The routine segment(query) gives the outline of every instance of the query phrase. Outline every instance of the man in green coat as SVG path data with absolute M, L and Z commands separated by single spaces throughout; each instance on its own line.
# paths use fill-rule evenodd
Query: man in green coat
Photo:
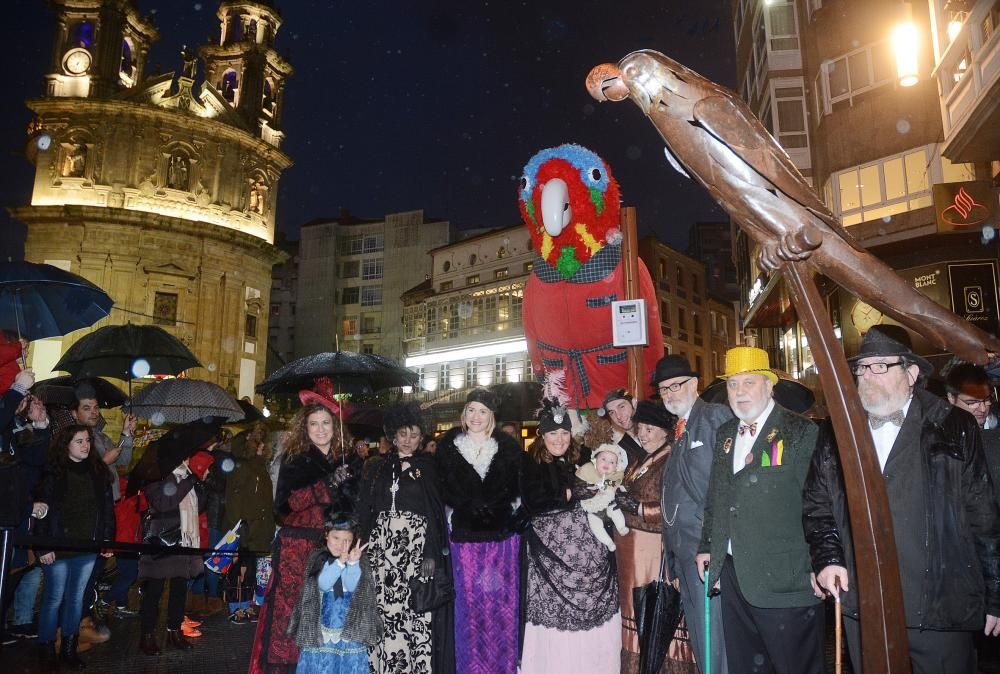
M 771 395 L 778 378 L 769 366 L 767 352 L 753 347 L 736 347 L 727 351 L 725 375 L 730 406 L 737 418 L 724 423 L 717 431 L 700 547 L 695 561 L 700 574 L 708 566 L 710 588 L 721 591 L 726 650 L 731 671 L 771 671 L 777 674 L 822 674 L 824 670 L 823 640 L 824 632 L 823 611 L 812 584 L 809 552 L 802 530 L 802 491 L 818 431 L 811 421 L 776 404 Z

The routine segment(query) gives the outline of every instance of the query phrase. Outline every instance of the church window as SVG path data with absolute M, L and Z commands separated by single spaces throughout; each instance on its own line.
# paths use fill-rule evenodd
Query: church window
M 231 103 L 236 104 L 236 95 L 239 83 L 237 73 L 230 69 L 223 74 L 220 90 L 224 98 Z
M 156 292 L 154 296 L 153 315 L 155 325 L 175 326 L 177 320 L 178 298 L 178 294 L 174 293 L 170 293 Z
M 257 333 L 257 316 L 250 314 L 246 314 L 245 321 L 245 328 L 244 337 L 252 339 L 256 339 Z
M 242 41 L 243 37 L 243 16 L 238 12 L 231 12 L 229 15 L 229 23 L 226 42 L 235 42 Z
M 80 47 L 90 49 L 93 47 L 94 39 L 94 24 L 88 21 L 82 21 L 73 24 L 70 31 L 69 44 L 69 48 L 76 48 Z
M 262 109 L 265 114 L 273 115 L 276 106 L 273 93 L 273 87 L 270 79 L 265 79 L 264 83 L 262 101 Z
M 128 38 L 122 40 L 122 51 L 120 65 L 120 74 L 124 83 L 129 87 L 134 83 L 134 79 L 136 72 L 136 65 L 131 42 Z

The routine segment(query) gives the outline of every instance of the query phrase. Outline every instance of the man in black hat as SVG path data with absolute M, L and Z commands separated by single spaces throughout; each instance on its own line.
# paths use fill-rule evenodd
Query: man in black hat
M 633 417 L 635 410 L 633 396 L 623 388 L 617 388 L 607 393 L 604 399 L 602 407 L 603 414 L 611 423 L 613 431 L 612 442 L 625 449 L 630 465 L 639 460 L 645 453 L 635 436 L 635 424 Z
M 673 448 L 665 463 L 662 491 L 662 518 L 665 561 L 669 575 L 680 592 L 685 614 L 692 617 L 688 622 L 688 628 L 696 659 L 704 674 L 704 646 L 705 640 L 703 583 L 697 572 L 695 558 L 702 531 L 702 523 L 717 429 L 734 416 L 729 406 L 704 402 L 698 395 L 699 373 L 692 370 L 687 359 L 680 355 L 666 355 L 657 362 L 651 383 L 656 389 L 666 410 L 678 418 L 674 433 Z M 725 674 L 728 670 L 724 642 L 720 597 L 711 598 L 711 674 Z
M 911 659 L 914 673 L 976 672 L 973 636 L 978 629 L 993 637 L 1000 633 L 1000 534 L 978 427 L 973 416 L 925 391 L 918 383 L 933 370 L 929 362 L 912 352 L 908 334 L 897 326 L 875 326 L 865 334 L 859 353 L 848 361 L 856 377 L 860 400 L 865 410 L 885 483 L 893 524 Z M 856 577 L 844 486 L 832 426 L 827 422 L 819 439 L 804 489 L 803 523 L 820 589 L 841 597 L 845 618 L 845 630 L 855 671 L 861 671 L 861 650 Z

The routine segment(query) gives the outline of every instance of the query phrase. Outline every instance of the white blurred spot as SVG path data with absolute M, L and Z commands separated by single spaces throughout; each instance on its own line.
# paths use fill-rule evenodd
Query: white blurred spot
M 262 409 L 262 413 L 265 418 L 269 418 L 271 415 L 270 411 L 265 405 Z
M 49 149 L 52 140 L 50 135 L 43 133 L 36 138 L 36 145 L 39 150 L 44 151 Z
M 890 223 L 892 219 L 892 215 L 887 215 L 882 217 L 882 221 L 886 223 Z
M 758 476 L 754 474 L 749 477 L 749 481 L 752 483 L 756 483 L 758 480 Z
M 132 376 L 136 378 L 142 378 L 147 376 L 150 374 L 151 368 L 149 363 L 146 359 L 139 358 L 134 361 L 131 368 Z
M 202 3 L 194 3 L 193 7 L 195 11 L 200 11 L 202 8 Z
M 210 363 L 207 367 L 206 369 L 211 372 L 212 372 L 216 371 L 217 367 L 218 366 L 214 363 Z
M 162 426 L 165 422 L 165 415 L 161 412 L 156 412 L 151 415 L 150 420 L 153 426 Z
M 220 464 L 220 469 L 225 473 L 231 473 L 235 469 L 236 465 L 235 461 L 231 458 L 226 457 Z
M 996 231 L 993 226 L 989 225 L 984 225 L 982 228 L 982 237 L 984 241 L 992 241 L 996 235 Z
M 909 121 L 905 119 L 899 119 L 896 124 L 896 128 L 897 132 L 904 135 L 910 132 L 911 128 L 911 125 Z
M 168 482 L 163 486 L 163 491 L 164 495 L 169 496 L 176 494 L 177 490 L 176 484 L 172 482 Z

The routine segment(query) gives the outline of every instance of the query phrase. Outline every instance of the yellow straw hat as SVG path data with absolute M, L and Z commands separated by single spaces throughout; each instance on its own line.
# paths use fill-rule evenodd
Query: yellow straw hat
M 779 377 L 770 368 L 768 354 L 762 349 L 754 347 L 738 346 L 727 350 L 725 358 L 725 373 L 720 376 L 724 379 L 738 374 L 757 374 L 764 375 L 773 383 L 778 383 Z

